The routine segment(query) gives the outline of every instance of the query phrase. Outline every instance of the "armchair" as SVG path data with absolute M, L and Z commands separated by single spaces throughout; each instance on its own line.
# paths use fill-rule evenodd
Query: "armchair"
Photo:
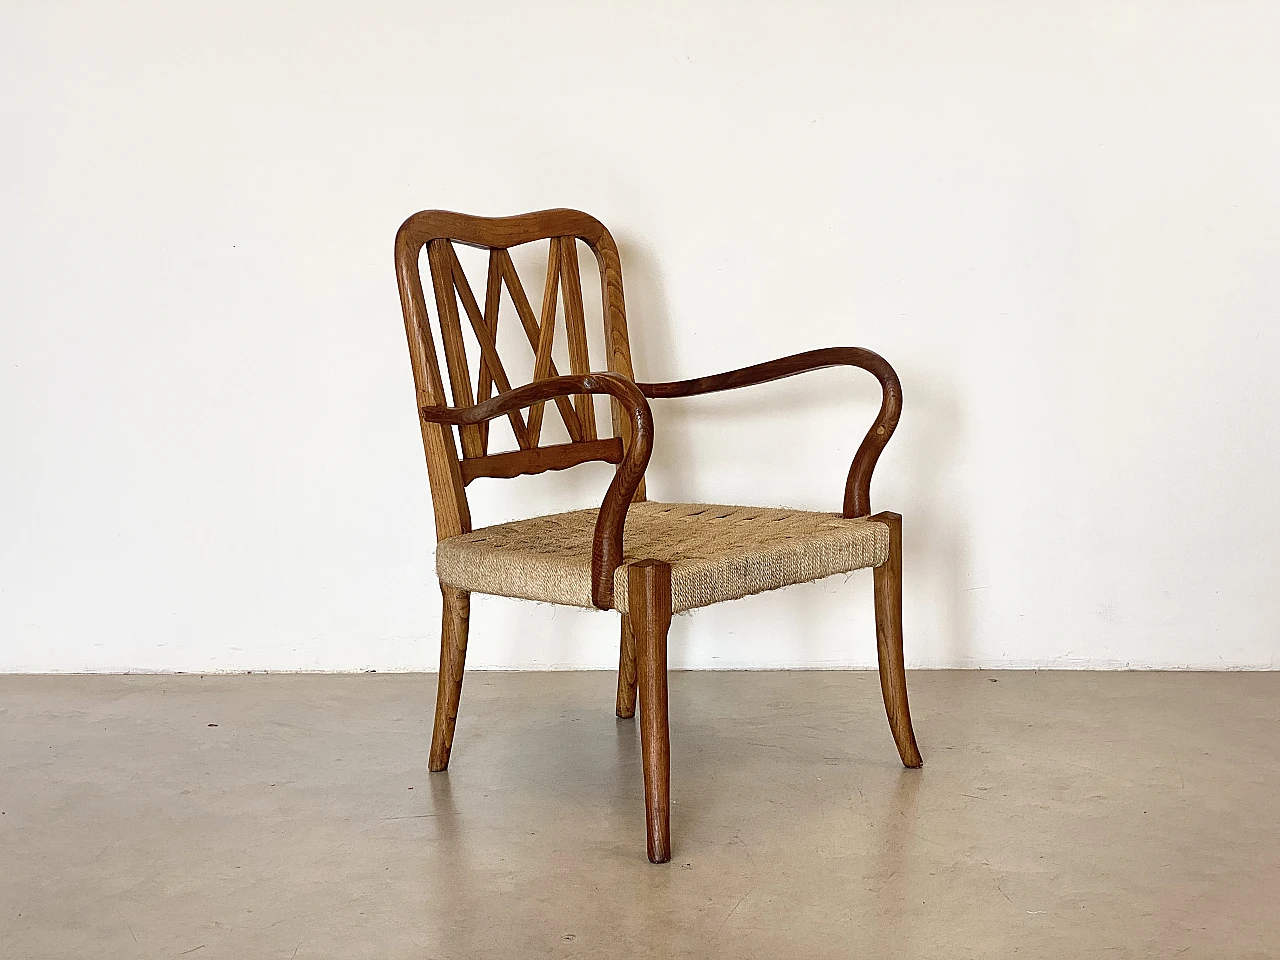
M 443 772 L 449 763 L 463 679 L 472 591 L 617 611 L 622 614 L 616 715 L 633 718 L 639 700 L 649 859 L 657 864 L 670 859 L 669 794 L 670 766 L 666 664 L 667 632 L 673 613 L 851 570 L 873 567 L 878 660 L 883 698 L 899 757 L 908 768 L 923 763 L 913 735 L 905 684 L 901 614 L 901 517 L 892 513 L 870 514 L 870 482 L 877 459 L 896 427 L 901 409 L 901 386 L 890 364 L 873 352 L 849 346 L 814 350 L 716 375 L 669 383 L 637 382 L 632 371 L 618 252 L 604 225 L 577 210 L 552 210 L 506 218 L 482 218 L 441 211 L 424 211 L 407 219 L 396 236 L 396 265 L 437 527 L 437 569 L 443 601 L 440 672 L 429 769 Z M 878 378 L 883 403 L 851 462 L 840 514 L 751 507 L 654 503 L 646 499 L 644 477 L 655 437 L 649 399 L 681 398 L 743 387 L 836 365 L 858 366 Z M 539 517 L 472 530 L 465 487 L 478 477 L 512 477 L 571 467 L 592 460 L 618 465 L 599 508 Z M 593 252 L 599 268 L 608 372 L 591 370 L 577 252 L 580 240 Z M 532 382 L 512 388 L 499 355 L 496 334 L 504 287 L 534 355 Z M 535 315 L 508 249 L 547 240 L 549 252 L 542 304 Z M 456 242 L 489 250 L 484 307 L 477 302 L 453 246 Z M 418 267 L 424 246 L 430 267 L 439 337 L 451 386 L 447 397 Z M 489 423 L 506 416 L 520 449 L 489 453 Z M 546 404 L 555 404 L 570 442 L 540 446 Z M 561 375 L 552 355 L 557 314 L 562 301 L 570 373 Z M 479 348 L 478 379 L 473 393 L 459 302 Z M 600 438 L 593 396 L 610 397 L 613 436 Z

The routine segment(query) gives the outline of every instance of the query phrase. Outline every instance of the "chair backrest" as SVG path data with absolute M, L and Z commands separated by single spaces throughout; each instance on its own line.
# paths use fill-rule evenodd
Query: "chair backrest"
M 628 338 L 619 255 L 612 237 L 599 221 L 580 211 L 557 209 L 504 218 L 487 218 L 435 210 L 416 213 L 403 223 L 396 237 L 396 270 L 419 406 L 470 406 L 521 384 L 511 384 L 498 349 L 498 323 L 504 286 L 533 357 L 532 382 L 561 374 L 592 372 L 577 246 L 582 240 L 595 255 L 600 277 L 605 364 L 595 366 L 634 379 Z M 580 395 L 555 401 L 570 442 L 541 447 L 544 403 L 508 415 L 519 450 L 490 454 L 488 424 L 456 427 L 420 421 L 439 539 L 471 531 L 465 486 L 476 477 L 508 477 L 559 469 L 594 460 L 618 463 L 629 436 L 630 423 L 616 401 L 612 401 L 612 432 L 600 437 L 593 396 Z M 547 259 L 542 301 L 536 313 L 525 291 L 508 249 L 545 240 Z M 455 243 L 489 250 L 483 307 L 476 297 L 454 248 Z M 446 395 L 418 263 L 426 246 L 439 334 L 450 388 Z M 564 318 L 569 370 L 557 369 L 552 353 L 558 314 Z M 462 316 L 466 315 L 476 347 L 474 365 L 470 363 Z M 643 482 L 635 499 L 644 499 Z

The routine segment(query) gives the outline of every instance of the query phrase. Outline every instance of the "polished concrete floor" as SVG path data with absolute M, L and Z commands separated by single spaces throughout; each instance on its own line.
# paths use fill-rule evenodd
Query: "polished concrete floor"
M 612 717 L 614 678 L 606 673 L 469 675 L 450 773 L 426 774 L 434 676 L 0 677 L 0 958 L 282 958 L 658 957 L 881 958 L 1280 958 L 1280 674 L 1000 673 L 913 673 L 909 681 L 925 769 L 904 771 L 893 750 L 873 673 L 686 673 L 672 676 L 674 862 L 657 868 L 645 860 L 637 727 Z

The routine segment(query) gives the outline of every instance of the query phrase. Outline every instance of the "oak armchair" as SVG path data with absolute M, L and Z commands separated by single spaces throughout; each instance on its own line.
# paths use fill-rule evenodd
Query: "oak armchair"
M 617 611 L 622 614 L 616 715 L 631 719 L 639 700 L 649 859 L 657 864 L 670 859 L 667 631 L 673 613 L 861 568 L 873 567 L 878 658 L 883 698 L 899 756 L 908 768 L 923 763 L 912 731 L 905 683 L 901 615 L 901 517 L 892 513 L 870 514 L 870 482 L 877 459 L 895 429 L 901 410 L 901 387 L 892 366 L 870 350 L 848 347 L 815 350 L 714 376 L 669 383 L 636 382 L 632 368 L 617 247 L 603 224 L 583 213 L 562 208 L 506 218 L 486 218 L 426 210 L 407 219 L 396 236 L 396 266 L 435 514 L 438 574 L 443 600 L 440 672 L 429 769 L 442 772 L 448 765 L 460 699 L 468 632 L 470 593 L 479 592 Z M 645 497 L 644 476 L 655 436 L 649 399 L 685 397 L 748 386 L 838 364 L 869 371 L 882 386 L 882 407 L 853 458 L 840 514 L 752 507 L 653 503 Z M 465 486 L 480 477 L 505 478 L 571 467 L 592 460 L 618 465 L 600 507 L 472 529 Z M 578 256 L 579 241 L 592 250 L 599 269 L 607 371 L 591 370 Z M 532 382 L 513 388 L 498 352 L 498 321 L 504 287 L 534 356 Z M 535 314 L 508 249 L 545 240 L 549 249 L 542 304 Z M 483 308 L 477 301 L 454 248 L 455 242 L 489 251 Z M 439 337 L 451 389 L 447 397 L 418 265 L 426 247 Z M 490 423 L 507 417 L 519 449 L 489 453 Z M 540 444 L 547 403 L 555 404 L 570 442 Z M 553 356 L 557 315 L 563 314 L 569 372 L 561 375 Z M 477 385 L 473 391 L 459 300 L 479 352 Z M 610 398 L 612 436 L 599 436 L 594 396 Z

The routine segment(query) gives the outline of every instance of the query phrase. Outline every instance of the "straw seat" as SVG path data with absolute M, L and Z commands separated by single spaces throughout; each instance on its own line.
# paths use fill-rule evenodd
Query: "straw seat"
M 630 506 L 625 521 L 623 562 L 614 573 L 613 609 L 628 613 L 627 575 L 631 564 L 644 558 L 670 564 L 673 613 L 882 564 L 889 556 L 889 528 L 885 523 L 864 519 L 847 519 L 837 514 L 780 509 L 645 501 Z M 437 548 L 437 575 L 443 583 L 468 591 L 592 608 L 591 547 L 598 509 L 586 509 L 490 526 L 441 541 Z

